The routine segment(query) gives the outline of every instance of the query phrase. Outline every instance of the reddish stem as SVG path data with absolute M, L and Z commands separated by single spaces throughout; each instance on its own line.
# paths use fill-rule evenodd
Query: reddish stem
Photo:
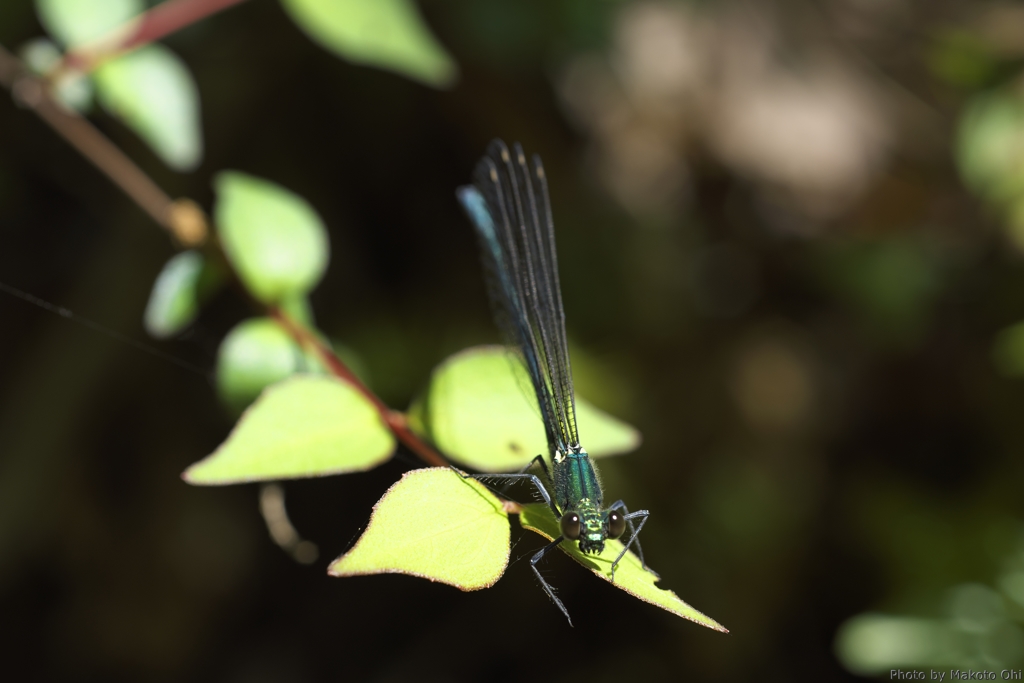
M 91 51 L 88 45 L 68 53 L 58 68 L 58 72 L 66 68 L 71 68 L 81 71 L 89 71 L 107 59 L 119 55 L 155 41 L 246 0 L 169 0 L 144 13 L 134 20 L 134 29 L 111 42 L 100 40 Z
M 449 463 L 436 451 L 410 429 L 404 414 L 390 408 L 355 376 L 330 348 L 308 329 L 292 319 L 281 308 L 269 307 L 268 315 L 279 322 L 300 345 L 313 349 L 333 374 L 351 384 L 373 404 L 387 426 L 402 443 L 428 464 L 441 467 L 448 467 Z

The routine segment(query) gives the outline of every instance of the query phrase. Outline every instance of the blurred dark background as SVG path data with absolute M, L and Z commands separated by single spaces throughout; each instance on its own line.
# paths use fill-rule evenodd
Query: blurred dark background
M 1024 4 L 849 0 L 744 2 L 427 0 L 419 7 L 462 71 L 452 90 L 434 90 L 389 72 L 346 63 L 314 44 L 270 0 L 252 0 L 165 40 L 191 67 L 201 91 L 205 157 L 193 174 L 170 172 L 135 135 L 104 113 L 91 118 L 171 194 L 212 206 L 211 177 L 230 168 L 271 179 L 309 199 L 330 227 L 333 260 L 313 299 L 319 326 L 359 355 L 374 390 L 401 409 L 424 387 L 433 366 L 461 347 L 495 341 L 472 233 L 453 197 L 492 137 L 501 136 L 543 156 L 550 178 L 578 392 L 643 431 L 640 451 L 601 462 L 608 495 L 651 510 L 643 547 L 666 587 L 732 630 L 723 636 L 646 605 L 552 554 L 548 574 L 577 624 L 572 630 L 534 582 L 526 560 L 543 541 L 513 525 L 513 564 L 495 588 L 470 594 L 407 576 L 329 578 L 324 568 L 354 541 L 378 497 L 415 461 L 399 459 L 369 473 L 284 484 L 292 523 L 321 550 L 311 566 L 297 563 L 271 541 L 259 512 L 257 487 L 189 488 L 178 474 L 220 444 L 232 424 L 207 380 L 4 294 L 0 301 L 0 657 L 17 680 L 198 681 L 848 680 L 902 665 L 1009 669 L 1024 663 L 1024 503 L 1021 498 L 1024 384 L 1015 377 L 1015 345 L 1002 331 L 1024 317 L 1024 266 L 1012 199 L 982 200 L 961 181 L 965 110 L 994 92 L 1013 101 L 1024 50 Z M 163 231 L 32 114 L 5 98 L 0 107 L 0 280 L 143 341 L 142 316 L 153 278 L 174 249 Z M 190 333 L 160 349 L 209 369 L 222 335 L 250 312 L 229 294 L 217 299 Z M 0 4 L 0 43 L 11 48 L 42 33 L 29 0 Z M 1024 136 L 1012 118 L 995 148 Z

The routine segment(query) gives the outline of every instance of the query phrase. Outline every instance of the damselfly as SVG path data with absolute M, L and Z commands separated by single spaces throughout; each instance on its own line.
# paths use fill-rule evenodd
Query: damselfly
M 547 438 L 550 466 L 541 453 L 518 474 L 476 475 L 480 478 L 511 481 L 525 480 L 533 484 L 560 522 L 561 536 L 532 556 L 531 567 L 546 593 L 568 618 L 568 611 L 536 567 L 540 560 L 564 540 L 576 541 L 583 554 L 600 554 L 607 540 L 621 537 L 629 528 L 629 538 L 611 566 L 612 576 L 625 553 L 634 544 L 642 563 L 644 555 L 636 538 L 650 514 L 645 510 L 630 512 L 621 500 L 603 508 L 603 493 L 593 462 L 580 443 L 576 421 L 574 391 L 558 272 L 554 233 L 546 177 L 540 158 L 535 154 L 529 164 L 518 142 L 510 151 L 502 140 L 494 140 L 474 171 L 474 185 L 460 187 L 456 194 L 478 233 L 492 304 L 508 346 L 523 362 L 535 392 Z M 541 469 L 541 476 L 527 472 L 536 464 Z

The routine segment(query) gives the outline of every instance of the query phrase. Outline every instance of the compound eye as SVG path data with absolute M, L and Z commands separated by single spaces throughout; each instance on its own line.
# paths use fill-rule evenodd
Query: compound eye
M 618 538 L 623 535 L 626 527 L 626 521 L 622 513 L 617 510 L 613 510 L 608 513 L 608 537 L 614 539 Z
M 578 514 L 574 512 L 567 512 L 561 517 L 560 524 L 561 532 L 564 538 L 571 540 L 576 540 L 580 537 L 581 531 L 581 522 Z

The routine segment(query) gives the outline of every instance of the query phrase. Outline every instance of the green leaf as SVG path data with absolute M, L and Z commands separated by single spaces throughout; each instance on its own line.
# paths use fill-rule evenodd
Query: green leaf
M 40 22 L 50 35 L 65 45 L 74 46 L 100 38 L 141 13 L 145 8 L 143 0 L 36 0 L 36 9 Z
M 548 452 L 539 410 L 524 368 L 500 346 L 482 346 L 467 349 L 448 358 L 434 370 L 428 390 L 410 409 L 410 423 L 413 428 L 430 439 L 453 460 L 480 471 L 499 472 L 521 469 L 538 454 Z M 582 444 L 593 457 L 609 456 L 633 451 L 640 444 L 640 434 L 631 426 L 595 408 L 577 396 L 577 424 Z
M 202 156 L 202 134 L 200 122 L 199 93 L 189 70 L 179 57 L 162 45 L 151 44 L 116 59 L 103 63 L 94 73 L 98 98 L 103 107 L 120 119 L 150 145 L 166 164 L 178 171 L 190 171 L 198 165 Z
M 232 329 L 222 342 L 218 354 L 216 373 L 217 390 L 221 398 L 230 409 L 240 411 L 254 401 L 266 387 L 299 372 L 322 372 L 324 368 L 314 353 L 305 353 L 283 327 L 271 318 L 255 318 L 241 322 Z
M 209 267 L 203 255 L 197 251 L 192 250 L 178 253 L 166 263 L 154 283 L 144 316 L 144 325 L 150 335 L 157 338 L 168 338 L 178 333 L 192 323 L 198 313 L 200 301 L 211 289 L 221 283 L 223 274 Z
M 412 0 L 282 0 L 283 6 L 300 28 L 314 40 L 343 58 L 358 64 L 365 64 L 393 71 L 435 87 L 450 87 L 457 79 L 457 66 L 428 28 Z
M 429 468 L 408 472 L 384 494 L 375 506 L 367 528 L 354 547 L 331 564 L 329 573 L 337 577 L 389 573 L 407 574 L 454 586 L 464 591 L 478 590 L 492 586 L 504 573 L 510 553 L 510 527 L 502 503 L 476 480 L 464 478 L 450 468 Z
M 224 250 L 246 288 L 261 302 L 272 305 L 305 294 L 314 288 L 325 272 L 329 257 L 329 246 L 327 232 L 320 218 L 305 200 L 274 183 L 237 172 L 223 172 L 214 179 L 217 196 L 215 220 Z
M 614 580 L 611 575 L 611 565 L 623 548 L 621 541 L 608 539 L 601 555 L 585 555 L 579 549 L 577 543 L 565 540 L 558 547 L 596 575 L 641 600 L 660 607 L 676 615 L 721 632 L 729 632 L 722 625 L 691 607 L 670 590 L 660 589 L 654 584 L 660 579 L 653 573 L 644 569 L 638 557 L 631 551 L 626 553 L 616 569 Z M 524 506 L 520 515 L 520 525 L 552 541 L 560 535 L 559 524 L 546 504 L 529 504 Z
M 188 483 L 201 485 L 217 485 L 266 480 L 311 477 L 368 470 L 386 461 L 394 451 L 396 442 L 371 402 L 350 384 L 331 377 L 300 375 L 276 384 L 265 391 L 251 408 L 244 413 L 226 441 L 211 455 L 188 468 L 182 476 Z

